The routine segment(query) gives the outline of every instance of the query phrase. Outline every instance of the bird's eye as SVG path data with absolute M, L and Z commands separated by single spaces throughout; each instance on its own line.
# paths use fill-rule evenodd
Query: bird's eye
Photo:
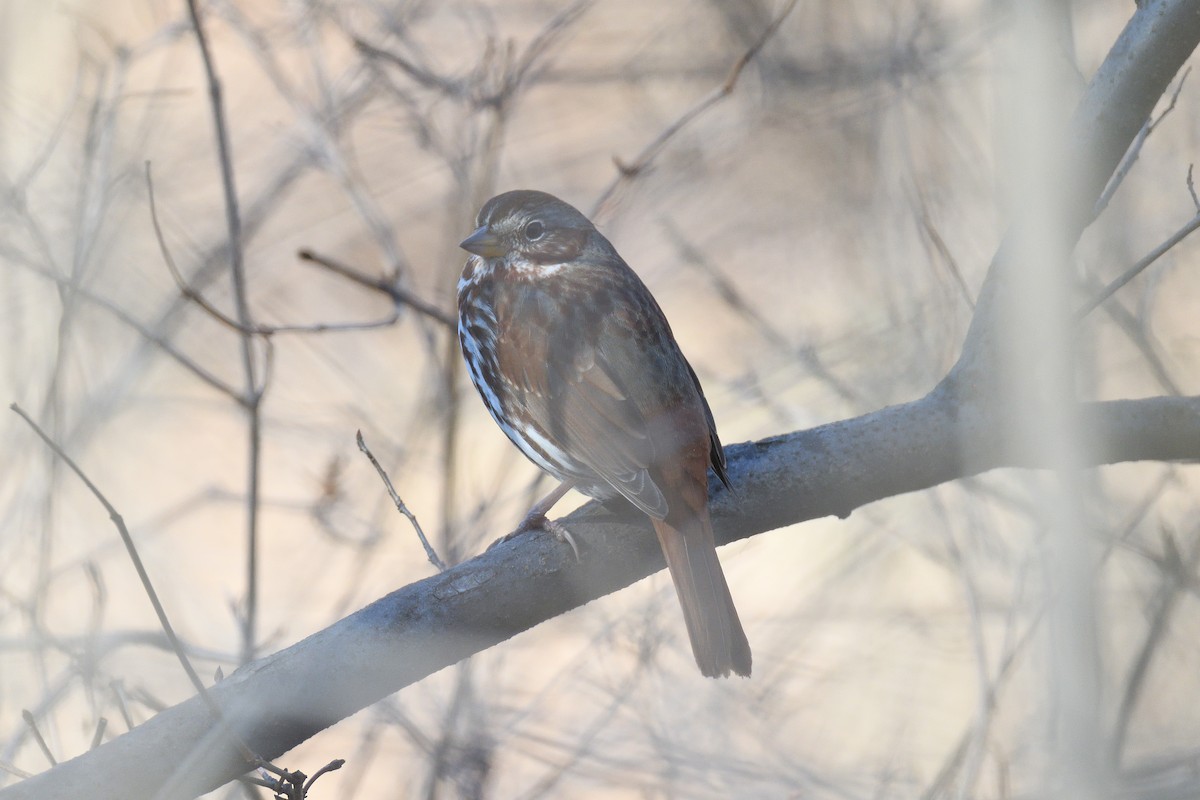
M 537 220 L 533 220 L 526 225 L 524 229 L 524 236 L 530 241 L 536 241 L 543 237 L 545 233 L 545 227 L 543 223 Z

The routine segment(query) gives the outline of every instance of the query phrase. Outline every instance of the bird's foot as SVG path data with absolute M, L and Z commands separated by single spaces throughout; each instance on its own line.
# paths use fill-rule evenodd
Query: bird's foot
M 564 542 L 570 546 L 574 555 L 576 562 L 581 564 L 581 558 L 579 549 L 575 540 L 566 527 L 554 520 L 551 520 L 543 517 L 542 524 L 543 529 L 555 536 L 560 542 Z
M 567 544 L 571 547 L 577 563 L 581 563 L 580 552 L 577 544 L 567 528 L 557 521 L 549 519 L 544 513 L 535 508 L 522 521 L 512 532 L 498 539 L 489 546 L 489 550 L 500 544 L 511 540 L 525 533 L 536 530 L 542 530 L 551 534 L 558 540 Z

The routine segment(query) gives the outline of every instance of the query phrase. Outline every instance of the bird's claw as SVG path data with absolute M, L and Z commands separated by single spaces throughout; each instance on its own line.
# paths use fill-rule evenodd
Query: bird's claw
M 554 520 L 549 519 L 543 514 L 532 513 L 525 517 L 516 529 L 495 541 L 489 546 L 488 550 L 528 532 L 540 529 L 551 534 L 560 541 L 568 544 L 571 548 L 577 563 L 581 563 L 580 551 L 576 542 L 565 526 Z
M 555 536 L 560 542 L 564 542 L 570 546 L 574 555 L 576 562 L 581 563 L 580 551 L 575 540 L 566 527 L 556 521 L 543 518 L 543 529 Z

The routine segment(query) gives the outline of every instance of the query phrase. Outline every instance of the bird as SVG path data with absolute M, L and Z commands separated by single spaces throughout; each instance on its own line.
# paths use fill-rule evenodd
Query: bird
M 545 515 L 571 488 L 602 501 L 621 496 L 651 519 L 678 597 L 695 660 L 704 677 L 750 676 L 752 653 L 717 555 L 708 506 L 708 469 L 732 489 L 714 419 L 695 372 L 684 356 L 663 312 L 645 284 L 583 213 L 548 192 L 514 189 L 491 198 L 479 210 L 475 229 L 459 246 L 470 254 L 457 286 L 458 336 L 469 375 L 494 421 L 531 462 L 560 481 L 559 486 L 531 509 L 516 532 L 537 527 L 556 529 Z

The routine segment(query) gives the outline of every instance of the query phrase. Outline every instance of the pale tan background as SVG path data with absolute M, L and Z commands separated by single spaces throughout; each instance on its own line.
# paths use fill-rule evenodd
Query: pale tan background
M 1039 569 L 1044 535 L 1028 511 L 1037 476 L 1002 472 L 875 504 L 842 521 L 818 520 L 722 549 L 722 559 L 755 651 L 754 679 L 710 682 L 696 674 L 669 582 L 661 575 L 542 626 L 347 720 L 279 761 L 310 773 L 337 756 L 349 764 L 321 781 L 316 796 L 876 797 L 1013 796 L 1038 786 L 1045 769 L 1046 640 L 1038 623 L 1050 577 Z M 727 98 L 682 131 L 595 219 L 659 298 L 705 386 L 724 440 L 738 442 L 843 418 L 923 395 L 954 361 L 971 312 L 952 271 L 974 296 L 1004 225 L 1003 8 L 965 1 L 800 3 Z M 206 83 L 182 2 L 0 2 L 0 400 L 20 403 L 72 452 L 127 519 L 167 608 L 205 675 L 237 667 L 245 590 L 245 414 L 94 299 L 101 298 L 234 387 L 243 386 L 238 336 L 180 298 L 154 240 L 142 163 L 150 160 L 165 237 L 180 268 L 216 307 L 233 312 L 223 248 L 227 236 Z M 224 89 L 242 211 L 250 302 L 256 321 L 276 325 L 385 319 L 389 301 L 294 258 L 305 247 L 382 276 L 401 266 L 401 285 L 449 311 L 476 202 L 496 190 L 547 189 L 589 212 L 617 170 L 715 87 L 780 9 L 780 3 L 598 0 L 556 35 L 510 110 L 498 148 L 484 146 L 492 114 L 354 51 L 354 35 L 456 81 L 497 72 L 488 44 L 520 54 L 565 4 L 512 2 L 214 3 L 205 16 Z M 531 497 L 536 472 L 501 435 L 461 375 L 455 469 L 444 471 L 446 332 L 408 310 L 386 329 L 276 335 L 265 410 L 258 653 L 272 652 L 431 570 L 409 525 L 397 515 L 353 440 L 360 428 L 442 554 L 468 557 L 513 526 Z M 14 414 L 0 423 L 0 759 L 30 773 L 47 767 L 19 713 L 30 708 L 59 759 L 85 750 L 101 716 L 111 737 L 125 730 L 119 695 L 135 722 L 192 694 L 170 652 L 136 640 L 158 628 L 110 521 Z M 1146 465 L 1097 470 L 1090 521 L 1099 542 L 1105 719 L 1111 725 L 1160 600 L 1164 530 L 1190 558 L 1197 545 L 1196 468 Z M 1195 313 L 1200 287 L 1193 245 L 1186 243 L 1118 296 L 1124 317 L 1097 311 L 1083 326 L 1082 395 L 1108 399 L 1200 390 Z M 1193 214 L 1184 178 L 1197 146 L 1196 84 L 1187 83 L 1106 217 L 1080 247 L 1079 273 L 1106 279 L 1119 273 Z M 1200 755 L 1200 608 L 1185 591 L 1159 640 L 1128 734 L 1126 764 Z M 1103 57 L 1131 11 L 1132 3 L 1071 3 L 1063 69 L 1081 84 Z M 89 642 L 117 645 L 93 663 L 80 660 Z M 89 296 L 59 290 L 46 275 L 76 279 Z M 736 288 L 749 314 L 723 299 L 719 280 Z M 439 746 L 450 763 L 432 776 Z

